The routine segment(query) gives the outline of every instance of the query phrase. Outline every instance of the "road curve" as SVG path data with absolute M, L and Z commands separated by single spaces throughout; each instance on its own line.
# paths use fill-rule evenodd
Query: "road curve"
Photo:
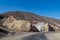
M 59 36 L 60 38 L 60 33 L 54 33 L 56 32 L 50 33 L 38 32 L 27 32 L 29 33 L 23 32 L 25 33 L 18 33 L 13 35 L 15 36 L 9 35 L 5 37 L 1 38 L 0 39 L 1 40 L 60 40 Z

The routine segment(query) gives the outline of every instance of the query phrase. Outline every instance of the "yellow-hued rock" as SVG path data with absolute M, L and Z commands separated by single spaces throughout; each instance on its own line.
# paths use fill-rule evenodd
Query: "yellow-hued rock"
M 15 31 L 20 31 L 25 32 L 26 30 L 26 32 L 30 30 L 30 22 L 25 20 L 17 20 L 13 17 L 11 17 L 13 16 L 9 17 L 3 22 L 3 26 L 5 26 L 9 29 Z

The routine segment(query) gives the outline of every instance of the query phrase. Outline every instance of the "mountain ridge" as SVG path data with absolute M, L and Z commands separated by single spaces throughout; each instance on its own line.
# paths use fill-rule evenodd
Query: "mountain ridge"
M 46 22 L 55 26 L 58 26 L 60 29 L 60 20 L 53 18 L 43 16 L 37 15 L 33 13 L 26 12 L 14 11 L 10 11 L 12 12 L 8 12 L 1 14 L 0 13 L 0 17 L 3 16 L 3 17 L 7 17 L 11 15 L 18 19 L 21 19 L 30 21 L 32 24 L 34 19 L 34 21 L 42 22 Z

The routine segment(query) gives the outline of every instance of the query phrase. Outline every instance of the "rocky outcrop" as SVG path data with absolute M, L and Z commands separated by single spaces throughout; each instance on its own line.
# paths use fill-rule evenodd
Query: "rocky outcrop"
M 18 19 L 16 20 L 21 20 L 19 19 L 23 20 L 27 20 L 32 24 L 34 24 L 40 22 L 44 22 L 49 24 L 47 25 L 49 25 L 53 28 L 55 29 L 53 30 L 60 30 L 60 20 L 56 19 L 43 16 L 36 15 L 32 13 L 25 12 L 13 11 L 12 12 L 8 12 L 3 14 L 0 14 L 0 19 L 9 17 L 11 15 L 15 17 L 15 19 L 11 20 L 12 19 L 8 19 L 12 21 Z M 5 25 L 9 24 L 7 23 L 7 21 Z M 31 28 L 34 29 L 36 27 Z
M 8 26 L 7 25 L 17 19 L 12 16 L 10 16 L 6 19 L 5 19 L 2 25 L 4 26 Z
M 49 25 L 50 24 L 46 23 L 44 25 L 44 30 L 45 32 L 49 32 Z
M 18 20 L 12 16 L 9 16 L 3 23 L 2 25 L 7 27 L 5 28 L 7 28 L 14 31 L 21 31 L 25 32 L 26 30 L 26 32 L 30 30 L 30 22 L 25 20 Z
M 42 31 L 46 32 L 50 31 L 51 28 L 51 32 L 52 31 L 51 27 L 52 28 L 56 31 L 56 28 L 58 31 L 58 26 L 57 29 L 54 25 L 52 26 L 51 24 L 44 22 L 34 21 L 36 20 L 31 21 L 34 23 L 30 23 L 29 21 L 23 20 L 18 19 L 20 20 L 18 20 L 12 16 L 7 17 L 9 18 L 4 18 L 4 20 L 2 24 L 3 26 L 13 31 L 17 31 L 24 32 L 30 31 L 37 32 Z
M 40 22 L 36 23 L 38 24 L 34 24 L 32 25 L 36 27 L 38 31 L 41 31 L 48 32 L 49 28 L 49 27 L 48 23 Z

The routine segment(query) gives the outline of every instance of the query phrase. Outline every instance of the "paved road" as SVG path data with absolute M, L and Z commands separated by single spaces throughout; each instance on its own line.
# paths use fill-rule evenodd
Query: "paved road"
M 60 40 L 60 33 L 49 33 L 37 32 L 36 32 L 24 33 L 26 32 L 22 33 L 18 33 L 13 36 L 12 35 L 8 35 L 7 37 L 0 38 L 0 40 Z

